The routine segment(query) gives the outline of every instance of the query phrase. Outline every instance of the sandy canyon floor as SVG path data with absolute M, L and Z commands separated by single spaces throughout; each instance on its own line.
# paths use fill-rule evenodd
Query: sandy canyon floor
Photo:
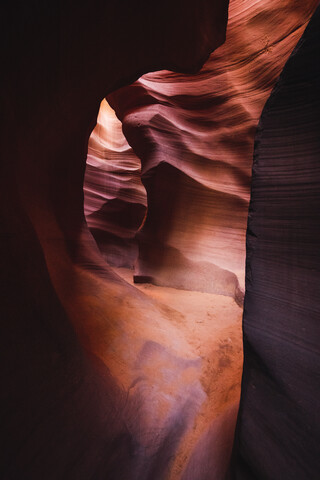
M 209 477 L 218 480 L 223 476 L 231 449 L 239 399 L 243 359 L 242 348 L 242 310 L 231 297 L 156 286 L 149 284 L 136 284 L 135 287 L 159 306 L 162 312 L 161 319 L 145 315 L 136 324 L 134 316 L 126 324 L 121 335 L 109 348 L 111 372 L 133 396 L 135 389 L 140 388 L 140 396 L 144 397 L 143 430 L 150 432 L 163 425 L 174 415 L 184 415 L 189 418 L 188 426 L 183 433 L 168 478 L 172 480 L 178 479 L 203 480 L 211 472 Z M 132 336 L 141 338 L 141 347 L 138 354 L 135 347 L 132 352 L 124 353 L 123 342 Z M 115 268 L 115 272 L 127 282 L 133 285 L 132 270 Z

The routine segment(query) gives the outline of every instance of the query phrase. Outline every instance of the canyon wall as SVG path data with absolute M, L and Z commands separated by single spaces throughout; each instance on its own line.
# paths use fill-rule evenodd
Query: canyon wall
M 233 1 L 230 5 L 226 42 L 210 58 L 198 74 L 183 75 L 166 71 L 146 74 L 135 83 L 110 94 L 107 100 L 115 110 L 123 125 L 123 132 L 134 151 L 141 162 L 141 178 L 147 192 L 148 212 L 143 226 L 136 235 L 138 258 L 134 263 L 132 246 L 128 246 L 127 265 L 135 266 L 134 277 L 136 282 L 150 281 L 154 284 L 229 295 L 242 304 L 244 289 L 245 236 L 250 187 L 254 135 L 263 106 L 290 53 L 299 39 L 315 5 L 314 0 L 299 5 L 289 0 L 280 4 L 276 1 L 269 2 Z M 86 218 L 98 242 L 112 232 L 107 221 L 97 232 L 93 215 L 103 216 L 96 206 L 95 213 Z M 137 206 L 135 212 L 130 203 L 130 212 L 136 219 L 137 226 L 141 226 L 142 208 Z M 116 155 L 121 177 L 127 161 L 126 152 L 123 157 Z M 112 187 L 113 178 L 99 190 L 98 195 Z M 118 216 L 128 218 L 129 208 L 124 205 Z M 100 245 L 104 254 L 110 258 L 109 250 L 114 246 Z M 105 160 L 104 165 L 114 164 L 111 151 Z M 116 264 L 123 264 L 124 248 L 119 259 L 110 259 Z M 89 151 L 87 172 L 92 170 L 92 156 Z M 92 198 L 86 195 L 84 204 L 91 208 Z M 112 130 L 113 126 L 106 123 L 104 128 Z M 109 201 L 105 199 L 106 218 Z M 136 194 L 132 192 L 132 202 L 136 202 Z M 124 243 L 119 233 L 118 244 Z M 99 124 L 92 136 L 100 129 Z
M 255 142 L 252 188 L 247 237 L 247 259 L 246 292 L 244 310 L 244 367 L 239 418 L 235 446 L 235 465 L 232 479 L 318 479 L 320 463 L 319 453 L 320 429 L 319 406 L 320 391 L 319 372 L 320 259 L 319 255 L 320 235 L 320 195 L 319 191 L 320 173 L 320 42 L 320 12 L 319 7 L 286 65 L 262 113 Z
M 243 271 L 245 218 L 249 199 L 250 151 L 260 110 L 280 70 L 317 2 L 249 3 L 233 2 L 227 43 L 212 56 L 202 71 L 196 74 L 211 53 L 225 41 L 228 1 L 98 2 L 83 1 L 49 2 L 5 0 L 3 9 L 1 99 L 2 108 L 0 194 L 0 294 L 2 391 L 1 396 L 1 477 L 5 480 L 109 479 L 114 480 L 185 480 L 224 479 L 231 449 L 239 391 L 241 368 L 241 310 L 230 297 L 215 294 L 214 276 L 236 290 Z M 247 293 L 244 318 L 245 360 L 242 396 L 231 474 L 240 479 L 315 478 L 318 472 L 317 362 L 318 268 L 317 186 L 318 68 L 318 15 L 297 52 L 289 63 L 261 121 L 258 139 L 248 237 Z M 211 293 L 135 285 L 116 274 L 106 262 L 130 265 L 140 247 L 135 281 L 147 279 L 165 285 L 172 274 L 172 286 L 190 277 L 181 287 L 200 290 L 199 275 L 212 282 Z M 103 110 L 98 118 L 99 104 L 106 96 L 122 122 L 127 141 L 119 134 L 112 142 L 103 129 Z M 148 204 L 139 180 L 139 158 Z M 89 138 L 98 120 L 98 126 L 90 140 L 87 169 L 85 173 Z M 83 207 L 83 181 L 89 202 Z M 232 255 L 223 256 L 224 239 Z M 280 163 L 274 162 L 275 150 L 281 151 Z M 121 179 L 116 171 L 120 162 L 124 171 Z M 303 169 L 301 151 L 309 169 Z M 237 17 L 246 33 L 237 28 Z M 188 75 L 169 74 L 168 69 Z
M 84 182 L 84 211 L 87 223 L 104 258 L 112 266 L 132 268 L 138 255 L 138 249 L 135 237 L 144 220 L 147 210 L 146 192 L 141 182 L 141 163 L 128 144 L 122 132 L 122 125 L 112 109 L 104 99 L 100 107 L 97 123 L 90 137 L 88 145 L 88 152 Z
M 2 391 L 1 396 L 1 454 L 0 477 L 4 479 L 46 480 L 69 479 L 121 479 L 164 478 L 182 435 L 192 420 L 195 406 L 202 397 L 201 384 L 192 378 L 167 397 L 168 418 L 158 419 L 159 435 L 143 410 L 143 382 L 128 395 L 131 383 L 123 385 L 115 373 L 119 364 L 129 376 L 134 368 L 139 378 L 152 351 L 170 364 L 176 373 L 198 369 L 197 362 L 179 358 L 179 348 L 166 354 L 167 337 L 163 339 L 160 331 L 149 334 L 151 324 L 159 324 L 170 315 L 171 310 L 152 300 L 113 273 L 101 256 L 86 225 L 83 209 L 83 183 L 89 137 L 97 119 L 98 109 L 103 98 L 115 89 L 132 82 L 148 71 L 169 68 L 185 71 L 196 71 L 207 58 L 210 52 L 224 41 L 228 6 L 227 1 L 174 2 L 105 2 L 93 1 L 39 2 L 35 0 L 11 2 L 5 0 L 2 6 L 1 49 L 1 104 L 2 116 L 1 137 L 0 212 L 1 224 L 0 247 L 0 293 Z M 118 357 L 112 353 L 115 339 L 121 339 Z M 129 352 L 137 360 L 135 364 L 125 355 Z M 123 325 L 131 320 L 134 324 L 131 330 Z M 107 365 L 110 357 L 114 359 L 113 364 Z

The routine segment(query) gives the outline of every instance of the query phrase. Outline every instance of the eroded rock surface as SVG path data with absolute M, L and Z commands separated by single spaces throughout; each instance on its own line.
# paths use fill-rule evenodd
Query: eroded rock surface
M 103 256 L 109 264 L 119 267 L 132 267 L 138 255 L 137 246 L 135 235 L 142 224 L 146 215 L 147 207 L 146 193 L 141 181 L 141 163 L 128 144 L 122 132 L 122 125 L 107 102 L 103 100 L 100 107 L 97 123 L 89 139 L 88 152 L 84 182 L 84 211 L 88 225 L 96 241 Z
M 320 461 L 319 455 L 320 429 L 319 407 L 320 389 L 319 375 L 320 359 L 319 341 L 320 335 L 320 259 L 319 255 L 320 235 L 320 167 L 320 64 L 317 60 L 320 56 L 320 12 L 319 7 L 286 65 L 264 109 L 256 137 L 247 240 L 247 269 L 244 314 L 244 371 L 239 419 L 235 447 L 235 461 L 232 479 L 262 479 L 271 480 L 285 478 L 298 480 L 317 479 L 319 475 Z
M 140 414 L 141 394 L 137 395 L 134 403 L 128 397 L 128 390 L 106 361 L 108 348 L 123 333 L 118 325 L 129 317 L 136 325 L 123 339 L 121 352 L 133 350 L 136 358 L 144 344 L 150 345 L 150 317 L 159 323 L 168 316 L 168 310 L 121 279 L 105 263 L 87 227 L 83 210 L 83 181 L 89 136 L 96 122 L 100 102 L 107 94 L 125 84 L 131 83 L 147 71 L 168 68 L 184 71 L 194 71 L 201 66 L 211 51 L 224 41 L 228 5 L 226 1 L 176 2 L 104 2 L 45 2 L 27 1 L 9 2 L 2 4 L 1 51 L 1 108 L 4 120 L 1 130 L 0 214 L 1 218 L 0 250 L 2 390 L 1 395 L 1 454 L 0 477 L 5 480 L 114 479 L 165 478 L 181 437 L 194 413 L 187 388 L 184 402 L 180 407 L 173 394 L 171 423 L 163 419 L 160 438 L 147 428 L 142 443 L 140 425 L 146 425 L 144 413 Z M 170 351 L 167 355 L 175 372 L 174 358 L 181 366 L 179 372 L 186 368 L 185 355 Z M 196 379 L 190 386 L 190 393 L 202 391 Z M 126 372 L 130 368 L 119 353 L 120 364 Z M 164 359 L 168 347 L 157 347 Z M 109 355 L 117 363 L 115 352 Z M 189 421 L 183 418 L 187 409 Z M 137 326 L 147 325 L 147 331 Z
M 237 407 L 241 369 L 240 309 L 230 297 L 156 287 L 149 284 L 132 286 L 121 272 L 114 272 L 105 262 L 87 227 L 83 210 L 83 182 L 89 137 L 95 125 L 101 100 L 113 91 L 133 82 L 146 72 L 164 69 L 194 73 L 213 50 L 224 42 L 228 2 L 222 1 L 103 2 L 93 1 L 64 2 L 4 1 L 2 34 L 7 50 L 1 58 L 2 74 L 1 103 L 5 121 L 1 133 L 0 213 L 1 217 L 0 253 L 2 386 L 1 399 L 1 455 L 0 476 L 5 480 L 81 480 L 93 479 L 130 480 L 195 479 L 199 471 L 203 480 L 212 474 L 223 475 L 228 462 Z M 229 182 L 234 168 L 223 168 L 218 180 L 205 183 L 201 168 L 193 175 L 193 162 L 187 175 L 175 161 L 164 163 L 164 168 L 174 172 L 174 178 L 195 192 L 195 210 L 198 215 L 201 202 L 212 201 L 219 214 L 218 198 L 230 199 Z M 292 27 L 283 34 L 288 37 L 307 19 L 311 3 L 295 3 L 286 19 Z M 248 201 L 243 192 L 247 188 L 249 168 L 240 163 L 241 182 L 234 199 L 242 205 Z M 109 222 L 114 235 L 130 235 L 139 222 L 132 225 Z M 272 22 L 281 23 L 289 11 L 286 4 L 271 10 Z M 107 207 L 108 215 L 115 215 L 130 203 L 127 196 Z M 178 244 L 176 263 L 195 262 L 199 266 L 203 259 L 189 258 Z M 314 457 L 311 443 L 308 451 L 302 450 L 302 461 L 309 461 L 307 472 L 313 474 Z M 304 382 L 306 394 L 302 406 L 308 417 L 313 390 Z M 291 419 L 300 403 L 292 396 L 293 404 L 284 403 Z M 117 181 L 113 184 L 115 196 L 123 195 L 123 189 Z M 239 118 L 249 128 L 250 122 L 240 108 Z M 101 228 L 101 214 L 91 216 L 96 226 Z M 250 434 L 255 429 L 243 409 L 240 419 L 248 418 Z M 217 267 L 237 275 L 236 271 L 216 262 Z M 273 352 L 272 347 L 261 334 L 261 344 Z M 238 217 L 242 226 L 245 214 L 241 205 Z M 198 117 L 187 136 L 203 121 Z M 102 246 L 107 247 L 113 240 L 102 238 Z M 248 350 L 248 358 L 255 362 L 254 352 Z M 287 359 L 270 356 L 280 363 Z M 239 64 L 246 66 L 245 55 Z M 161 112 L 160 128 L 165 118 Z M 206 83 L 205 69 L 201 79 Z M 180 100 L 174 96 L 178 109 Z
M 230 4 L 226 43 L 212 54 L 200 73 L 193 75 L 182 75 L 166 71 L 147 74 L 133 84 L 113 93 L 108 99 L 122 122 L 125 136 L 142 162 L 142 180 L 148 194 L 148 213 L 143 227 L 138 235 L 139 257 L 135 270 L 136 281 L 149 280 L 156 284 L 231 295 L 241 302 L 244 286 L 245 235 L 250 188 L 254 134 L 263 106 L 286 60 L 300 37 L 317 2 L 313 0 L 301 3 L 289 0 L 280 3 L 276 0 L 258 2 L 233 0 Z

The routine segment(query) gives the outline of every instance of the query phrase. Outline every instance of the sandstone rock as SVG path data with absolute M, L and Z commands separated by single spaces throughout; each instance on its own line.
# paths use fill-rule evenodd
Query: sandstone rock
M 123 123 L 123 130 L 129 143 L 142 162 L 142 181 L 147 191 L 148 201 L 148 215 L 138 237 L 139 257 L 136 267 L 136 277 L 151 277 L 155 283 L 164 282 L 164 277 L 170 279 L 169 286 L 180 285 L 180 277 L 194 276 L 193 289 L 203 290 L 203 280 L 199 274 L 202 263 L 212 264 L 212 282 L 206 282 L 208 291 L 234 295 L 235 290 L 228 287 L 223 291 L 223 284 L 229 285 L 228 277 L 236 275 L 243 297 L 244 287 L 245 238 L 250 187 L 254 135 L 263 106 L 286 60 L 300 36 L 316 4 L 314 0 L 298 4 L 288 0 L 279 4 L 277 0 L 258 2 L 234 0 L 230 4 L 226 43 L 212 54 L 200 72 L 195 75 L 183 75 L 166 71 L 147 74 L 134 83 L 109 95 L 108 99 Z M 187 259 L 184 265 L 182 261 L 173 270 L 169 251 L 172 247 Z M 221 280 L 221 272 L 216 278 L 214 271 L 217 267 L 226 272 L 226 278 Z M 195 269 L 190 272 L 191 262 Z
M 319 165 L 320 147 L 320 63 L 315 60 L 320 54 L 320 12 L 319 7 L 287 63 L 262 113 L 255 144 L 252 188 L 247 237 L 247 268 L 244 313 L 244 368 L 240 409 L 235 447 L 233 479 L 318 479 L 320 466 L 319 451 L 320 432 L 319 411 L 320 386 L 319 377 L 319 339 L 320 259 L 319 255 L 320 235 L 320 195 L 319 191 L 320 173 Z

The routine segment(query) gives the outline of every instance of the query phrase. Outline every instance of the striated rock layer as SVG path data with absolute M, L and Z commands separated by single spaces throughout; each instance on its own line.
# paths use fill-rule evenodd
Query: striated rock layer
M 320 436 L 320 350 L 319 346 L 320 330 L 320 189 L 320 46 L 320 6 L 286 65 L 264 109 L 256 136 L 251 197 L 247 237 L 247 266 L 244 314 L 244 368 L 240 409 L 234 454 L 233 479 L 276 479 L 315 480 L 319 478 L 320 462 L 319 452 Z
M 254 133 L 262 108 L 287 58 L 297 42 L 317 2 L 313 0 L 301 3 L 288 0 L 280 3 L 276 0 L 255 2 L 234 0 L 230 4 L 226 43 L 213 54 L 197 75 L 182 75 L 166 71 L 147 74 L 132 85 L 122 88 L 107 97 L 123 124 L 123 130 L 130 145 L 141 160 L 142 168 L 142 180 L 148 195 L 148 213 L 143 227 L 138 235 L 139 257 L 135 270 L 135 281 L 150 281 L 156 284 L 231 295 L 241 301 L 244 284 L 245 235 L 249 197 Z
M 122 125 L 107 102 L 103 100 L 100 107 L 97 123 L 89 139 L 88 152 L 84 182 L 84 211 L 87 223 L 96 241 L 103 256 L 109 264 L 119 267 L 132 267 L 138 255 L 136 242 L 134 238 L 145 217 L 147 208 L 146 192 L 141 182 L 141 166 L 139 158 L 133 153 L 122 132 Z
M 166 477 L 183 436 L 193 427 L 194 418 L 205 395 L 200 378 L 202 361 L 172 322 L 181 315 L 127 283 L 111 270 L 104 261 L 87 227 L 83 210 L 83 181 L 89 136 L 96 122 L 100 103 L 107 94 L 127 83 L 131 83 L 147 71 L 166 68 L 190 72 L 199 68 L 212 50 L 224 41 L 228 6 L 226 1 L 164 1 L 157 5 L 153 2 L 55 2 L 19 1 L 14 3 L 5 0 L 2 9 L 1 47 L 7 47 L 1 54 L 1 108 L 5 121 L 1 127 L 0 222 L 0 293 L 2 391 L 1 396 L 1 453 L 0 476 L 3 480 L 114 479 L 162 479 Z M 158 416 L 152 417 L 153 406 L 156 402 L 163 406 Z
M 8 49 L 1 53 L 1 104 L 4 120 L 1 130 L 0 219 L 0 307 L 1 329 L 0 342 L 2 377 L 1 406 L 1 454 L 0 477 L 5 480 L 88 480 L 152 480 L 175 479 L 193 480 L 224 476 L 229 458 L 238 399 L 241 364 L 240 309 L 231 298 L 146 285 L 133 286 L 111 269 L 104 260 L 88 229 L 83 210 L 83 183 L 89 136 L 96 124 L 99 107 L 104 97 L 119 88 L 133 82 L 145 72 L 166 69 L 189 73 L 197 71 L 211 52 L 224 42 L 228 2 L 221 0 L 138 2 L 79 1 L 49 2 L 5 0 L 2 9 L 1 47 Z M 113 217 L 132 203 L 134 212 L 142 200 L 131 201 L 141 188 L 131 184 L 126 194 L 121 180 L 103 165 L 115 143 L 92 155 L 92 162 L 106 172 L 102 179 L 93 168 L 89 174 L 92 196 L 86 212 L 100 232 L 103 217 L 98 212 L 106 206 L 112 238 L 101 237 L 101 247 L 113 246 L 114 237 L 128 239 L 139 225 L 136 215 L 133 223 L 116 224 Z M 302 462 L 309 462 L 309 474 L 315 463 L 311 444 L 310 450 L 302 451 Z M 113 178 L 112 189 L 97 199 L 103 179 Z M 188 188 L 198 191 L 199 180 L 184 174 Z M 299 402 L 286 405 L 290 419 L 299 411 Z M 177 165 L 164 163 L 164 175 L 167 168 L 180 180 Z M 172 255 L 178 263 L 185 262 L 179 246 Z M 204 200 L 211 198 L 210 184 L 200 191 Z M 288 12 L 280 10 L 280 15 L 272 11 L 273 21 Z M 124 241 L 118 257 L 126 258 Z M 114 259 L 119 253 L 112 251 L 107 260 Z M 275 394 L 284 391 L 280 381 Z M 302 411 L 311 412 L 305 400 Z M 253 352 L 248 350 L 248 359 L 255 360 Z M 215 267 L 227 271 L 226 266 L 217 263 Z M 131 166 L 134 159 L 129 152 L 127 158 Z M 305 2 L 301 7 L 309 11 L 310 4 Z M 243 407 L 239 425 L 246 416 Z M 312 391 L 308 390 L 305 398 L 310 400 Z M 189 262 L 201 263 L 190 256 Z M 91 142 L 91 154 L 97 145 Z M 293 1 L 300 15 L 300 6 Z

